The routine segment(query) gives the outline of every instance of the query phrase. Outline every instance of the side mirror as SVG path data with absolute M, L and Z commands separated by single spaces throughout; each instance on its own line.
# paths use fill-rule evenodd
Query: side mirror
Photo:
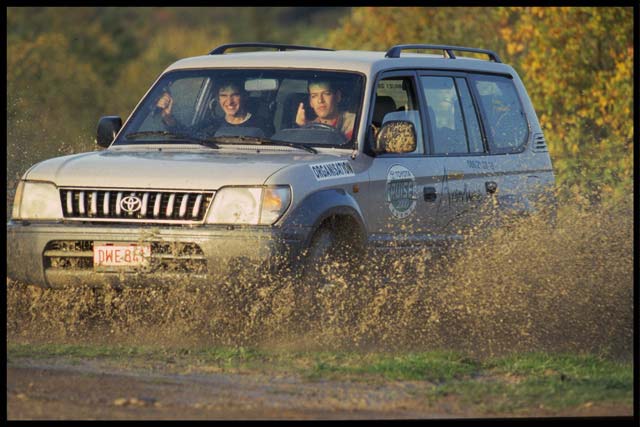
M 376 138 L 374 151 L 377 153 L 409 153 L 415 151 L 417 145 L 415 128 L 412 122 L 399 120 L 386 122 L 379 131 Z
M 122 126 L 122 119 L 118 116 L 104 116 L 98 121 L 97 134 L 97 145 L 101 147 L 108 147 L 113 141 L 116 135 L 119 131 Z

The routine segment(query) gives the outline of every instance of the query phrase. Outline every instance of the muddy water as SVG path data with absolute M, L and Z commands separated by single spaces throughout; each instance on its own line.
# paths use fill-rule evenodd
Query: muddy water
M 13 342 L 116 343 L 133 345 L 194 346 L 233 346 L 288 347 L 297 349 L 456 350 L 478 355 L 502 355 L 510 352 L 539 351 L 589 352 L 630 359 L 633 339 L 633 212 L 630 206 L 604 209 L 568 206 L 561 208 L 555 229 L 535 219 L 522 220 L 482 238 L 470 236 L 466 244 L 440 258 L 428 260 L 427 254 L 381 259 L 366 259 L 358 271 L 332 278 L 333 286 L 316 290 L 297 277 L 265 278 L 251 271 L 211 285 L 205 289 L 187 290 L 185 284 L 173 284 L 165 288 L 92 291 L 88 289 L 49 290 L 7 281 L 7 339 Z

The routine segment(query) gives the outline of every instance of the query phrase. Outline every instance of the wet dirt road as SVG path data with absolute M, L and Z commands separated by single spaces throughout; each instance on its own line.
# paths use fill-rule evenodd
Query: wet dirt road
M 629 416 L 633 410 L 627 405 L 601 403 L 552 412 L 542 408 L 532 408 L 524 413 L 508 414 L 482 412 L 452 396 L 442 396 L 437 401 L 429 400 L 427 392 L 434 384 L 419 381 L 359 382 L 305 379 L 291 375 L 267 375 L 263 374 L 206 372 L 202 370 L 176 372 L 170 365 L 145 370 L 124 368 L 94 360 L 76 361 L 72 364 L 64 360 L 38 360 L 23 359 L 10 362 L 7 368 L 7 414 L 9 420 L 39 419 L 62 420 L 114 420 L 135 419 L 140 420 L 265 419 L 413 419 L 547 417 L 604 417 Z
M 397 382 L 378 385 L 318 380 L 310 381 L 290 376 L 277 376 L 197 372 L 189 373 L 172 373 L 171 369 L 146 372 L 114 368 L 90 360 L 72 365 L 60 362 L 24 361 L 8 365 L 7 396 L 9 419 L 313 419 L 446 418 L 463 414 L 460 408 L 442 406 L 431 409 L 422 392 L 430 384 L 415 382 Z

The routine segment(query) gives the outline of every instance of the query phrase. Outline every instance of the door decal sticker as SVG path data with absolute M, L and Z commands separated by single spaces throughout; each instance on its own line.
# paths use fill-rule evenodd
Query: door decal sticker
M 406 218 L 415 210 L 417 201 L 417 190 L 415 177 L 411 171 L 403 166 L 399 165 L 392 165 L 387 174 L 386 191 L 386 195 L 385 199 L 392 214 L 395 218 L 402 219 Z

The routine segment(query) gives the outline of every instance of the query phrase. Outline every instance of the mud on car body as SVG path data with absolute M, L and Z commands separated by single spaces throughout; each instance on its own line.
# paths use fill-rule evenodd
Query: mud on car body
M 107 149 L 50 159 L 32 166 L 20 180 L 11 218 L 7 225 L 8 277 L 45 287 L 79 284 L 116 286 L 176 279 L 210 283 L 210 279 L 249 264 L 273 270 L 316 264 L 336 254 L 360 254 L 368 250 L 433 247 L 459 238 L 466 228 L 485 223 L 500 212 L 527 214 L 549 205 L 554 177 L 543 133 L 524 86 L 515 71 L 490 50 L 434 45 L 397 45 L 385 52 L 343 51 L 296 46 L 253 43 L 220 46 L 205 56 L 182 59 L 166 68 L 123 124 L 119 117 L 105 116 L 98 123 L 97 144 Z M 254 125 L 228 126 L 219 98 L 220 82 L 240 82 L 237 97 Z M 168 126 L 158 108 L 158 99 L 167 93 L 171 95 L 173 119 L 180 126 Z M 324 98 L 309 105 L 309 91 L 313 82 L 326 82 Z M 254 52 L 227 53 L 238 46 Z M 322 118 L 329 109 L 336 120 Z M 436 50 L 431 54 L 409 52 L 416 50 Z M 256 50 L 274 47 L 278 52 Z

